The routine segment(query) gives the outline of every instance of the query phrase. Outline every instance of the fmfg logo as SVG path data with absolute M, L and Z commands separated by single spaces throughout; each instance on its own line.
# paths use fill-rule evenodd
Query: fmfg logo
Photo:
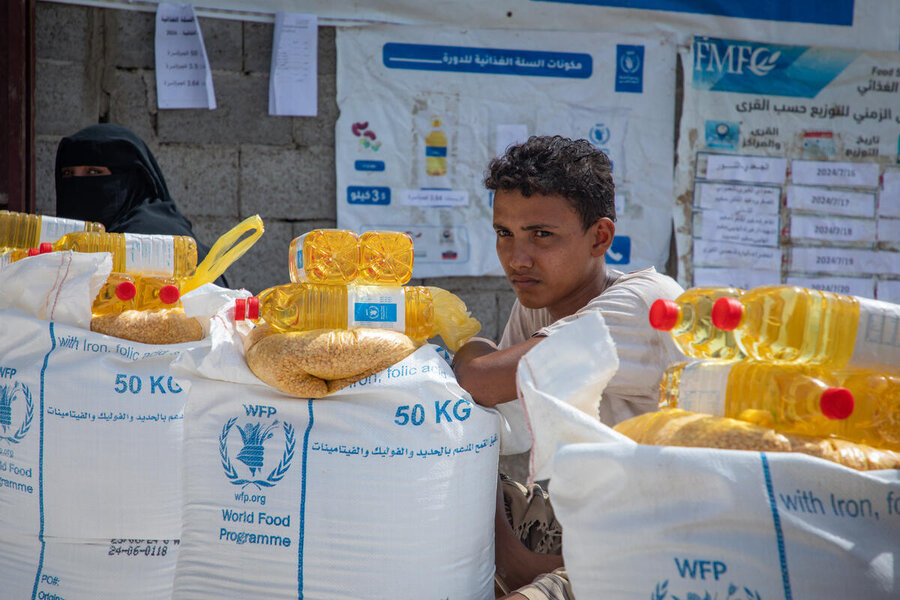
M 735 43 L 730 40 L 702 39 L 696 37 L 694 49 L 694 71 L 722 74 L 743 75 L 745 67 L 750 73 L 761 77 L 766 75 L 775 68 L 781 54 L 780 50 L 772 50 L 766 45 L 743 43 Z
M 815 48 L 805 46 L 750 42 L 701 36 L 695 36 L 692 48 L 692 87 L 701 90 L 809 98 L 814 98 L 862 53 L 858 50 L 842 48 Z

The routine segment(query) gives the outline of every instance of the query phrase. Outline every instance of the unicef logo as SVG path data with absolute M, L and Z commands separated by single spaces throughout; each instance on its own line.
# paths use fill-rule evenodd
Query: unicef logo
M 628 50 L 623 52 L 619 58 L 619 67 L 622 72 L 630 74 L 636 73 L 640 70 L 642 63 L 641 57 L 636 50 Z
M 26 385 L 17 382 L 13 385 L 0 385 L 0 440 L 6 440 L 14 444 L 18 443 L 23 440 L 30 428 L 32 422 L 34 407 L 31 395 Z M 21 412 L 21 417 L 15 417 Z
M 590 139 L 596 146 L 601 147 L 606 146 L 611 136 L 609 128 L 602 123 L 598 123 L 590 130 Z
M 284 437 L 284 446 L 280 461 L 270 470 L 265 478 L 261 477 L 265 470 L 266 461 L 265 457 L 266 443 L 274 438 L 280 421 L 276 420 L 264 427 L 262 422 L 248 422 L 242 427 L 236 424 L 238 417 L 233 417 L 226 422 L 219 440 L 220 456 L 225 475 L 232 484 L 244 487 L 253 484 L 259 489 L 266 487 L 272 487 L 282 479 L 289 469 L 295 450 L 294 428 L 286 422 L 282 423 L 280 428 Z M 233 429 L 237 429 L 240 435 L 241 447 L 234 458 L 241 464 L 236 467 L 229 457 L 229 437 Z

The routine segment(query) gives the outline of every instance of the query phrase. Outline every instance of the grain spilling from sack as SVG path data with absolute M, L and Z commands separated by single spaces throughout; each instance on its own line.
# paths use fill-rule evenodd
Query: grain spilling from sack
M 92 331 L 119 338 L 149 344 L 174 344 L 200 340 L 203 335 L 202 326 L 196 318 L 186 316 L 182 308 L 156 310 L 130 310 L 93 317 L 90 326 Z
M 829 438 L 782 433 L 770 428 L 734 419 L 690 412 L 679 409 L 664 409 L 659 411 L 640 415 L 617 424 L 614 429 L 639 443 L 650 445 L 697 447 L 772 452 L 797 452 L 824 459 L 859 470 L 900 469 L 900 453 L 882 450 L 836 438 Z

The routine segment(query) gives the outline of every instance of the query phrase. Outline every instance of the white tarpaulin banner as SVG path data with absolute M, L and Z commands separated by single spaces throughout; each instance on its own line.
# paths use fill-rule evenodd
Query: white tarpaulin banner
M 897 50 L 900 15 L 895 0 L 810 0 L 738 2 L 731 0 L 507 0 L 501 3 L 478 0 L 448 0 L 426 3 L 419 0 L 381 0 L 376 3 L 361 3 L 355 0 L 198 0 L 194 5 L 199 15 L 272 22 L 276 12 L 317 14 L 322 25 L 339 26 L 363 23 L 433 25 L 465 27 L 558 30 L 614 31 L 621 33 L 644 32 L 673 32 L 682 41 L 695 34 L 769 41 L 789 40 L 793 43 L 814 44 L 824 39 L 836 46 L 886 50 Z M 58 0 L 69 3 L 156 12 L 156 0 Z
M 664 265 L 669 251 L 672 168 L 672 133 L 675 50 L 669 39 L 658 35 L 633 36 L 610 34 L 461 30 L 387 26 L 337 31 L 339 117 L 336 132 L 337 209 L 338 227 L 361 231 L 385 228 L 410 232 L 415 241 L 415 277 L 500 274 L 492 225 L 492 198 L 482 184 L 487 163 L 510 144 L 533 135 L 558 135 L 587 139 L 611 156 L 617 199 L 617 235 L 606 261 L 622 270 Z
M 680 281 L 684 284 L 728 284 L 742 287 L 786 281 L 833 291 L 875 297 L 881 283 L 900 278 L 900 256 L 889 232 L 900 231 L 900 189 L 892 183 L 900 174 L 897 164 L 900 133 L 900 53 L 751 42 L 698 36 L 682 54 L 684 98 L 679 137 L 675 217 Z M 846 289 L 834 288 L 836 277 L 846 281 Z

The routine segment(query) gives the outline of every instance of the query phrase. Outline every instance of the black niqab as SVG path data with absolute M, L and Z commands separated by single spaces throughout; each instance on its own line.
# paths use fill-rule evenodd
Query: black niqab
M 102 223 L 108 232 L 121 233 L 180 235 L 196 238 L 190 221 L 180 213 L 168 190 L 163 174 L 152 153 L 142 139 L 126 128 L 113 124 L 98 124 L 86 128 L 61 140 L 57 151 L 55 172 L 57 200 L 57 216 L 61 217 Z M 62 178 L 62 168 L 75 166 L 106 166 L 112 175 Z M 198 242 L 198 263 L 208 254 L 209 247 Z M 223 277 L 215 283 L 226 285 Z

